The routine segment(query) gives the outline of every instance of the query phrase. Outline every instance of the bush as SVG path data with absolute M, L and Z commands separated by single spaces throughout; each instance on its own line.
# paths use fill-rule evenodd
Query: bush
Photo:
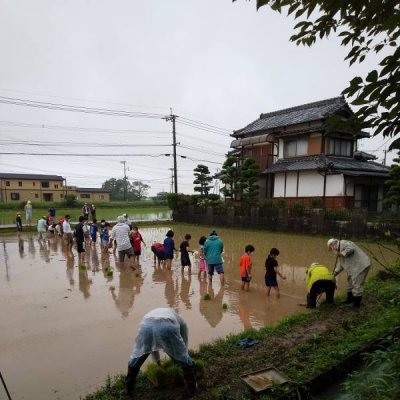
M 66 207 L 73 207 L 77 205 L 78 203 L 76 196 L 77 195 L 71 194 L 66 194 L 64 198 L 64 200 L 61 204 Z
M 313 208 L 322 208 L 324 203 L 323 204 L 323 199 L 319 197 L 317 197 L 312 199 L 311 204 Z
M 167 202 L 169 207 L 173 210 L 177 210 L 181 208 L 184 208 L 192 204 L 196 204 L 196 196 L 192 196 L 183 194 L 170 193 L 167 198 Z

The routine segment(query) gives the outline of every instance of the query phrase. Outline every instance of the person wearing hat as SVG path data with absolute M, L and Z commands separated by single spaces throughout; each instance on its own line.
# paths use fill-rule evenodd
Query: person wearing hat
M 222 254 L 224 247 L 223 242 L 220 238 L 215 230 L 210 231 L 210 235 L 204 244 L 204 252 L 207 262 L 208 268 L 209 282 L 211 285 L 214 272 L 215 270 L 218 274 L 220 279 L 221 286 L 224 284 L 224 274 Z
M 32 218 L 32 205 L 30 200 L 28 200 L 24 208 L 26 215 L 26 223 L 30 226 L 31 226 Z
M 329 271 L 327 267 L 321 264 L 317 263 L 313 263 L 307 268 L 306 275 L 306 281 L 308 293 L 307 296 L 307 308 L 316 308 L 317 296 L 322 293 L 326 293 L 326 303 L 333 303 L 334 293 L 336 287 L 336 283 L 333 274 Z
M 130 240 L 130 229 L 128 225 L 124 222 L 125 220 L 122 215 L 117 217 L 117 223 L 112 229 L 110 237 L 110 242 L 109 247 L 111 248 L 113 244 L 113 241 L 116 241 L 119 259 L 120 262 L 124 262 L 125 256 L 126 255 L 130 262 L 130 267 L 133 271 L 136 269 L 133 264 L 133 255 L 134 257 L 132 246 Z
M 351 241 L 332 238 L 327 241 L 329 251 L 332 251 L 336 256 L 336 262 L 333 274 L 335 278 L 342 270 L 346 271 L 348 276 L 347 278 L 348 284 L 347 293 L 347 297 L 344 304 L 355 307 L 360 307 L 365 281 L 371 265 L 371 262 L 368 256 L 355 244 Z

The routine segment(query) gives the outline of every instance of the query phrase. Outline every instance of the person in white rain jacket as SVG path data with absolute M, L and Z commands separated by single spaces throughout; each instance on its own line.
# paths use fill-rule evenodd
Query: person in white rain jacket
M 128 371 L 125 383 L 125 390 L 128 395 L 133 393 L 136 378 L 142 365 L 150 354 L 151 354 L 154 361 L 160 364 L 160 358 L 159 351 L 162 350 L 172 359 L 182 367 L 187 391 L 187 396 L 190 397 L 194 395 L 196 388 L 196 383 L 194 363 L 189 355 L 187 346 L 188 340 L 188 329 L 184 320 L 171 308 L 156 308 L 145 315 L 141 321 L 135 341 L 135 347 L 128 363 Z
M 351 241 L 332 238 L 327 243 L 329 251 L 333 251 L 337 257 L 336 264 L 333 273 L 334 277 L 344 270 L 348 275 L 347 279 L 348 283 L 347 292 L 347 298 L 344 303 L 350 306 L 356 307 L 360 307 L 364 284 L 371 265 L 371 262 L 368 256 L 355 244 Z

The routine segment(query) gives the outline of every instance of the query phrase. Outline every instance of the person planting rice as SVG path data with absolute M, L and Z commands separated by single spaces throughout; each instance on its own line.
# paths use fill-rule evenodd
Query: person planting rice
M 313 263 L 307 268 L 306 275 L 306 282 L 308 291 L 307 298 L 307 308 L 316 308 L 317 297 L 323 293 L 325 293 L 326 297 L 326 303 L 333 304 L 334 293 L 336 286 L 336 282 L 333 274 L 329 271 L 327 267 L 318 263 Z
M 195 394 L 196 388 L 196 382 L 194 362 L 189 355 L 188 350 L 188 330 L 186 322 L 171 308 L 156 308 L 149 312 L 142 318 L 135 341 L 135 347 L 128 363 L 128 370 L 125 382 L 125 391 L 127 395 L 133 395 L 136 379 L 141 367 L 150 354 L 155 362 L 160 364 L 160 356 L 159 351 L 162 350 L 173 360 L 182 367 L 187 393 L 186 397 L 191 397 Z

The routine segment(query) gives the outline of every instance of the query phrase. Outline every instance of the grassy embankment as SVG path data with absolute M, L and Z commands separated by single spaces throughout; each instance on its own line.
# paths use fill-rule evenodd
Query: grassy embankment
M 196 399 L 266 399 L 299 398 L 296 393 L 293 397 L 288 393 L 295 393 L 297 389 L 304 387 L 316 376 L 337 366 L 355 351 L 365 346 L 400 325 L 400 281 L 392 276 L 384 279 L 378 277 L 370 280 L 367 285 L 363 305 L 360 310 L 336 306 L 323 306 L 309 313 L 286 318 L 274 327 L 267 327 L 257 330 L 246 331 L 200 346 L 199 351 L 192 353 L 193 358 L 201 363 L 204 367 L 203 377 L 199 379 Z M 261 369 L 272 365 L 289 377 L 292 383 L 285 389 L 274 387 L 270 392 L 254 393 L 239 378 L 242 374 Z M 178 385 L 161 389 L 155 388 L 146 378 L 145 374 L 141 373 L 138 378 L 136 393 L 133 398 L 142 400 L 181 399 L 185 398 L 183 387 Z M 396 399 L 400 394 L 400 372 L 398 369 L 390 382 L 391 392 L 385 389 L 384 379 L 376 373 L 368 380 L 370 399 Z M 110 400 L 123 399 L 123 375 L 108 379 L 104 387 L 95 393 L 87 396 L 84 400 Z M 237 341 L 248 336 L 259 340 L 259 344 L 247 349 L 237 348 Z M 372 390 L 381 384 L 380 394 Z M 400 272 L 400 262 L 394 267 Z M 373 378 L 380 380 L 380 383 L 373 382 Z M 392 384 L 397 381 L 397 387 Z

